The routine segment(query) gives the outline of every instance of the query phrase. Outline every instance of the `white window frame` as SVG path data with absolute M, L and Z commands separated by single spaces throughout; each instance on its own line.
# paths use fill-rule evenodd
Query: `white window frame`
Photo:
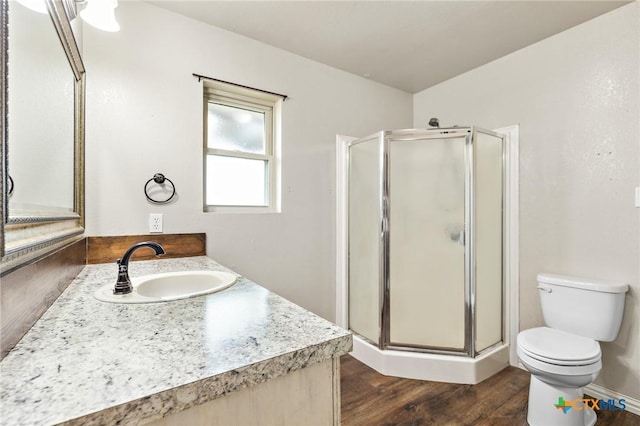
M 275 213 L 280 211 L 280 126 L 281 108 L 283 99 L 281 96 L 223 82 L 204 80 L 203 123 L 204 146 L 203 165 L 203 208 L 205 212 L 240 213 Z M 207 159 L 208 155 L 224 156 L 242 159 L 261 160 L 267 162 L 265 181 L 265 192 L 266 206 L 251 206 L 213 205 L 207 204 Z M 213 103 L 263 113 L 265 117 L 265 154 L 258 154 L 240 151 L 234 151 L 210 148 L 208 146 L 208 103 Z

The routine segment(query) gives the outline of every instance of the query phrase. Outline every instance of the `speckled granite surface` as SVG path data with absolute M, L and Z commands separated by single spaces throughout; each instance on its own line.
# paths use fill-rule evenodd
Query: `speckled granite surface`
M 351 349 L 351 337 L 348 332 L 241 277 L 232 287 L 216 294 L 171 302 L 131 305 L 99 302 L 92 293 L 105 283 L 116 282 L 116 264 L 88 265 L 53 305 L 0 364 L 0 423 L 8 425 L 41 425 L 63 423 L 83 425 L 136 424 L 142 419 L 157 418 L 209 401 L 230 392 L 265 381 L 347 352 Z M 154 273 L 187 270 L 228 270 L 207 257 L 132 262 L 129 269 L 132 277 Z

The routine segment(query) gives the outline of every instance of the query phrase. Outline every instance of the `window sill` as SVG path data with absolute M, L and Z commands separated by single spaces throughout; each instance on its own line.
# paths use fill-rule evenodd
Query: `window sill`
M 217 213 L 240 214 L 258 214 L 281 213 L 280 209 L 272 206 L 204 206 L 204 213 Z

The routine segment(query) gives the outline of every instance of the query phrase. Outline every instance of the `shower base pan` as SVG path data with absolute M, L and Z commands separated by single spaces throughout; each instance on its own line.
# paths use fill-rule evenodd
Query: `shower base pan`
M 509 346 L 505 344 L 496 347 L 474 358 L 460 356 L 444 355 L 392 350 L 381 350 L 354 334 L 353 339 L 353 350 L 350 354 L 355 358 L 382 374 L 390 376 L 422 380 L 464 384 L 477 384 L 497 373 L 509 365 Z

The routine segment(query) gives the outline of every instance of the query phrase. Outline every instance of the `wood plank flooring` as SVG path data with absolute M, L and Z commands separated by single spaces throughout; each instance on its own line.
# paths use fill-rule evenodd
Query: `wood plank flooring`
M 466 425 L 497 426 L 526 425 L 526 410 L 528 395 L 529 373 L 514 367 L 510 367 L 477 385 L 462 385 L 423 381 L 384 376 L 348 355 L 341 357 L 341 383 L 342 425 L 348 426 L 435 425 Z M 598 426 L 640 426 L 640 417 L 626 411 L 598 411 Z

